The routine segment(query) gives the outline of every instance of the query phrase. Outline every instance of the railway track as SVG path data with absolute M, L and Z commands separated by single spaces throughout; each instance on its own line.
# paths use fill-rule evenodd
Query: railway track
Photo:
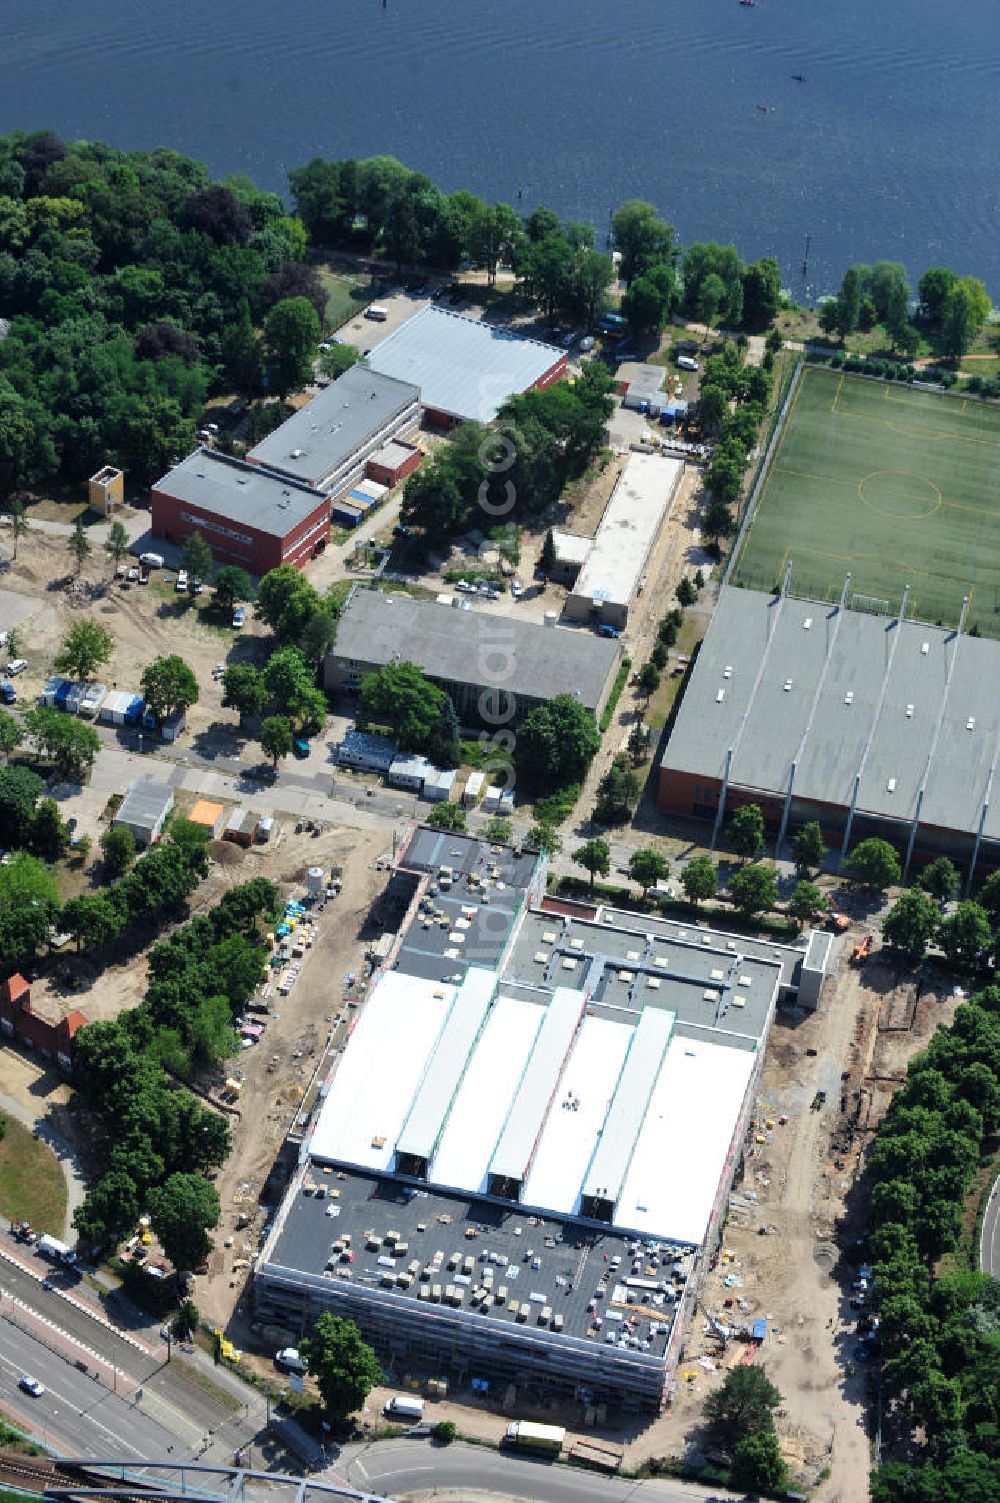
M 66 1477 L 48 1461 L 19 1453 L 0 1452 L 0 1484 L 31 1492 L 43 1493 L 47 1487 L 66 1481 Z

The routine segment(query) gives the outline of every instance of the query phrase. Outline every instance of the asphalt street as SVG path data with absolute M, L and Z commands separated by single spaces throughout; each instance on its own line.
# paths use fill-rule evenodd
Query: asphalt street
M 982 1271 L 1000 1280 L 1000 1176 L 993 1186 L 984 1216 L 981 1239 L 980 1254 L 980 1266 Z
M 346 1448 L 337 1464 L 336 1475 L 358 1488 L 393 1497 L 440 1490 L 467 1490 L 528 1499 L 545 1503 L 657 1503 L 705 1503 L 709 1495 L 703 1487 L 673 1479 L 638 1482 L 630 1479 L 608 1479 L 600 1475 L 539 1460 L 500 1454 L 483 1448 L 461 1445 L 437 1446 L 427 1439 L 380 1442 L 360 1448 Z M 731 1500 L 743 1496 L 717 1490 L 712 1496 Z

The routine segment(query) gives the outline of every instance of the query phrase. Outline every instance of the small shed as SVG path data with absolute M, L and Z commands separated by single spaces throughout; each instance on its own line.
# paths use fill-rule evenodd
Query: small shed
M 421 794 L 428 775 L 435 772 L 433 765 L 426 757 L 416 755 L 412 756 L 399 756 L 394 759 L 387 774 L 387 782 L 391 786 Z
M 113 826 L 124 826 L 131 830 L 137 846 L 145 847 L 155 842 L 161 833 L 164 823 L 174 807 L 174 793 L 171 785 L 144 778 L 135 780 L 130 786 L 120 807 L 112 822 Z
M 226 823 L 223 835 L 223 839 L 245 847 L 250 845 L 256 837 L 261 817 L 254 811 L 241 807 L 234 809 Z
M 331 521 L 336 525 L 349 528 L 353 528 L 359 525 L 365 513 L 362 509 L 346 500 L 340 500 L 333 503 L 331 511 Z
M 462 797 L 463 804 L 467 807 L 475 806 L 481 795 L 485 781 L 485 774 L 480 771 L 474 771 L 469 774 Z
M 368 460 L 366 470 L 367 477 L 390 487 L 394 486 L 407 478 L 419 464 L 424 453 L 417 445 L 398 439 L 394 439 L 387 443 Z
M 396 755 L 397 749 L 395 742 L 390 738 L 356 730 L 348 730 L 336 752 L 339 765 L 366 772 L 387 773 Z
M 190 822 L 206 830 L 212 839 L 218 838 L 223 826 L 225 815 L 225 810 L 222 804 L 203 799 L 199 799 L 194 805 L 188 816 Z

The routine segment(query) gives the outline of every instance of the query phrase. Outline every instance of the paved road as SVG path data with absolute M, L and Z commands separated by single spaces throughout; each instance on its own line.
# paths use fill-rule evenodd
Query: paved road
M 980 1249 L 980 1266 L 982 1271 L 1000 1280 L 1000 1176 L 994 1183 L 984 1216 Z
M 403 1440 L 345 1449 L 336 1466 L 337 1475 L 344 1477 L 355 1487 L 398 1498 L 434 1490 L 491 1492 L 499 1496 L 531 1499 L 544 1503 L 662 1503 L 706 1503 L 707 1489 L 672 1479 L 637 1483 L 632 1480 L 605 1478 L 589 1472 L 459 1444 L 446 1447 L 435 1446 L 428 1440 Z M 740 1496 L 716 1490 L 713 1496 L 729 1498 Z

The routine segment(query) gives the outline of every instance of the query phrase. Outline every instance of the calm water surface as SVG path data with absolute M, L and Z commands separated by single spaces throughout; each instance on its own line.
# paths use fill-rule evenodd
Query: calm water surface
M 386 0 L 107 0 L 0 0 L 3 46 L 0 129 L 48 126 L 68 136 L 101 137 L 123 148 L 167 144 L 206 161 L 219 174 L 245 170 L 262 186 L 284 191 L 288 170 L 313 156 L 397 155 L 450 190 L 461 185 L 527 209 L 539 201 L 605 230 L 610 207 L 629 196 L 649 197 L 678 228 L 682 239 L 734 240 L 746 258 L 774 252 L 796 294 L 829 291 L 849 261 L 882 257 L 904 260 L 913 276 L 938 261 L 981 275 L 1000 300 L 1000 179 L 996 170 L 1000 106 L 1000 6 L 992 0 L 762 0 L 752 9 L 724 0 Z

